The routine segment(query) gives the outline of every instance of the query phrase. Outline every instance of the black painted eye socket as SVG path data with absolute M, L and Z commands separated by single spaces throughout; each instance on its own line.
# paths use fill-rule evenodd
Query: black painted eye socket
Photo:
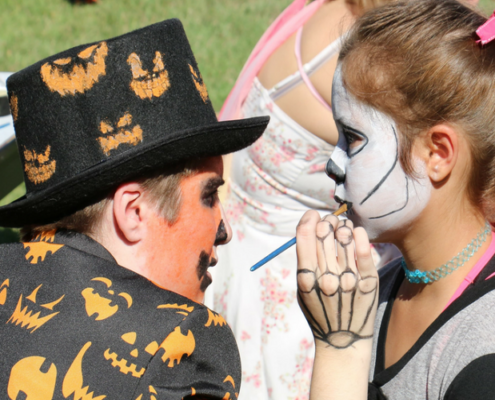
M 347 145 L 347 153 L 348 157 L 352 157 L 361 151 L 365 147 L 368 142 L 368 138 L 362 133 L 351 128 L 347 126 L 343 125 L 342 128 L 342 132 L 345 138 Z

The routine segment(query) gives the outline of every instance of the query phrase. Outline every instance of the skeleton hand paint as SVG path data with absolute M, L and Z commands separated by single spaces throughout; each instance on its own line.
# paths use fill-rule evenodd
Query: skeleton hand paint
M 411 178 L 404 173 L 399 161 L 399 133 L 392 118 L 360 102 L 347 92 L 343 84 L 341 68 L 339 64 L 334 77 L 332 97 L 333 112 L 339 132 L 339 141 L 327 166 L 327 174 L 336 181 L 335 199 L 351 202 L 353 207 L 348 216 L 356 226 L 363 226 L 372 241 L 389 241 L 394 231 L 406 226 L 421 213 L 428 202 L 432 186 L 429 180 L 423 172 L 424 166 L 421 161 L 413 159 L 413 164 L 419 179 Z
M 298 297 L 299 303 L 316 339 L 338 349 L 345 349 L 357 341 L 372 338 L 374 321 L 377 307 L 378 285 L 378 276 L 372 260 L 369 243 L 365 231 L 360 227 L 356 233 L 356 245 L 354 241 L 353 223 L 349 220 L 339 221 L 337 217 L 330 215 L 320 221 L 317 212 L 308 212 L 302 218 L 297 231 L 298 273 Z M 357 256 L 356 264 L 355 247 Z

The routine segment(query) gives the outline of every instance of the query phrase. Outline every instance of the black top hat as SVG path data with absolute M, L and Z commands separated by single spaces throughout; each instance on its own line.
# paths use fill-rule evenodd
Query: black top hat
M 123 182 L 187 160 L 230 153 L 251 145 L 263 132 L 270 118 L 264 117 L 218 122 L 193 54 L 180 21 L 173 18 L 110 40 L 76 47 L 43 60 L 11 76 L 7 83 L 18 146 L 23 164 L 27 194 L 15 202 L 0 208 L 0 225 L 13 227 L 53 222 L 102 198 Z

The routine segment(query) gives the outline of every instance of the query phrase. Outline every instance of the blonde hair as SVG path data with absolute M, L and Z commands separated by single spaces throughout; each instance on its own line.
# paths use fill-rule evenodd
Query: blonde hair
M 468 190 L 470 200 L 476 205 L 481 207 L 486 217 L 493 222 L 495 217 L 495 42 L 482 46 L 476 42 L 475 30 L 487 20 L 483 15 L 454 0 L 417 0 L 413 1 L 400 1 L 371 11 L 358 20 L 352 29 L 340 53 L 344 85 L 358 100 L 387 114 L 395 120 L 400 131 L 400 161 L 407 174 L 415 175 L 411 164 L 411 151 L 413 142 L 418 135 L 437 124 L 447 122 L 458 127 L 465 135 L 470 146 L 472 162 Z
M 144 189 L 145 195 L 150 202 L 170 224 L 176 223 L 180 210 L 182 201 L 180 186 L 182 179 L 193 174 L 198 169 L 199 161 L 191 161 L 184 165 L 170 169 L 160 171 L 150 176 L 134 180 L 142 185 Z M 43 232 L 54 230 L 71 230 L 91 236 L 98 230 L 106 208 L 113 197 L 113 192 L 110 195 L 103 199 L 53 223 L 42 225 L 32 225 L 26 226 L 21 229 L 21 241 L 31 241 Z

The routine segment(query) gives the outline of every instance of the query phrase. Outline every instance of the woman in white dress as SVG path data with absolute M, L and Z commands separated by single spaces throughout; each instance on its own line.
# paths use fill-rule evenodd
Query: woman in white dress
M 206 294 L 206 304 L 224 316 L 234 332 L 240 351 L 243 369 L 243 381 L 239 399 L 273 399 L 302 400 L 308 397 L 314 354 L 313 336 L 297 304 L 295 271 L 296 257 L 295 248 L 289 249 L 256 272 L 248 271 L 252 265 L 294 236 L 299 219 L 310 208 L 326 214 L 339 208 L 334 199 L 334 182 L 326 176 L 324 170 L 338 137 L 330 106 L 333 75 L 340 46 L 340 37 L 352 24 L 358 14 L 380 2 L 374 1 L 316 0 L 304 7 L 305 0 L 296 0 L 272 25 L 253 52 L 220 115 L 221 119 L 270 115 L 271 121 L 263 136 L 251 147 L 234 155 L 225 209 L 233 231 L 233 239 L 225 249 L 219 249 L 219 264 L 212 270 L 213 282 Z

